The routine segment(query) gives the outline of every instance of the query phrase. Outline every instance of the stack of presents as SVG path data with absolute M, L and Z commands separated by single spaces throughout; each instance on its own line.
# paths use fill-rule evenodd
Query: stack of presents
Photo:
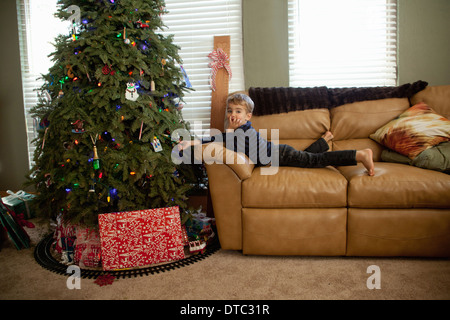
M 182 225 L 179 207 L 170 207 L 124 212 L 98 214 L 98 228 L 91 228 L 74 224 L 64 221 L 60 215 L 57 219 L 54 235 L 54 248 L 63 264 L 75 264 L 83 268 L 97 268 L 102 267 L 104 271 L 132 268 L 184 259 L 187 254 L 203 253 L 215 236 L 213 229 L 215 223 L 214 219 L 199 211 L 185 216 Z M 18 249 L 30 248 L 30 239 L 23 227 L 27 224 L 31 224 L 27 219 L 34 217 L 33 213 L 29 211 L 29 202 L 35 197 L 22 191 L 3 198 L 0 205 L 1 221 L 9 236 Z
M 178 207 L 167 207 L 153 209 L 100 214 L 98 219 L 99 223 L 99 230 L 73 225 L 61 220 L 57 221 L 57 228 L 55 232 L 55 248 L 61 255 L 62 263 L 69 264 L 73 263 L 81 267 L 96 268 L 101 267 L 106 271 L 133 268 L 184 259 L 187 252 L 192 255 L 204 251 L 215 235 L 213 230 L 214 220 L 201 213 L 192 214 L 182 226 Z

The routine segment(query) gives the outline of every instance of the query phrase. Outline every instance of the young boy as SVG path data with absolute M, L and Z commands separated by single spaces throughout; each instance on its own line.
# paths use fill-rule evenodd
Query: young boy
M 254 103 L 249 96 L 238 93 L 230 95 L 227 99 L 226 114 L 227 130 L 219 136 L 215 136 L 208 138 L 204 138 L 201 142 L 197 140 L 193 141 L 182 141 L 179 145 L 179 149 L 183 150 L 191 146 L 201 143 L 209 143 L 221 139 L 225 144 L 227 148 L 232 149 L 227 145 L 232 145 L 233 151 L 241 151 L 245 150 L 245 154 L 257 165 L 268 165 L 261 158 L 260 150 L 266 151 L 269 158 L 273 147 L 272 142 L 265 141 L 251 125 L 250 121 L 254 107 Z M 367 170 L 369 176 L 374 176 L 374 164 L 371 149 L 334 151 L 326 152 L 329 148 L 327 142 L 333 138 L 332 132 L 326 132 L 320 139 L 315 142 L 304 151 L 297 150 L 288 145 L 282 144 L 279 145 L 279 166 L 288 166 L 308 168 L 319 168 L 329 166 L 351 166 L 361 162 Z M 232 144 L 225 143 L 231 139 L 235 142 Z

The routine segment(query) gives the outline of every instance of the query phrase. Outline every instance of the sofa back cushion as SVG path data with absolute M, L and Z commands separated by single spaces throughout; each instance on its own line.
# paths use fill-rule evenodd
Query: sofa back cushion
M 415 105 L 423 101 L 437 113 L 449 119 L 450 119 L 450 85 L 445 85 L 443 86 L 434 86 L 428 87 L 424 90 L 417 93 L 411 99 L 411 106 Z
M 293 112 L 259 116 L 253 116 L 251 120 L 253 127 L 257 130 L 261 132 L 261 129 L 267 129 L 267 138 L 272 141 L 273 139 L 271 130 L 278 130 L 279 138 L 279 143 L 283 143 L 288 144 L 298 149 L 304 149 L 307 147 L 314 141 L 321 137 L 326 131 L 330 130 L 330 114 L 328 109 L 310 109 L 312 110 L 293 111 Z
M 389 99 L 384 99 L 369 101 L 358 102 L 347 104 L 331 109 L 331 131 L 334 135 L 333 144 L 333 150 L 359 149 L 370 148 L 374 151 L 374 160 L 378 162 L 381 157 L 381 153 L 384 148 L 369 138 L 371 134 L 409 108 L 409 100 L 406 98 L 391 98 Z

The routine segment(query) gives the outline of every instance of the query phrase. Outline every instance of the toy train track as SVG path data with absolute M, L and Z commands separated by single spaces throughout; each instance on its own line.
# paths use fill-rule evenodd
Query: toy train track
M 140 276 L 147 276 L 152 274 L 159 273 L 176 269 L 189 265 L 202 260 L 214 253 L 220 248 L 220 244 L 217 238 L 209 244 L 204 252 L 189 256 L 183 259 L 162 264 L 140 268 L 121 270 L 106 271 L 90 269 L 81 269 L 81 278 L 95 279 L 100 276 L 108 274 L 113 276 L 117 279 L 122 278 L 128 278 Z M 51 248 L 53 241 L 53 235 L 49 234 L 39 242 L 35 249 L 34 254 L 35 260 L 44 268 L 56 273 L 63 275 L 68 275 L 67 270 L 68 266 L 57 261 L 51 254 Z

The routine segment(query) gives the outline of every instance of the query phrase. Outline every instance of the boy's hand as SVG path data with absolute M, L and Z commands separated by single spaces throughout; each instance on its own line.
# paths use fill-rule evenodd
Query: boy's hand
M 192 141 L 182 140 L 184 141 L 179 142 L 178 146 L 178 150 L 181 151 L 186 149 L 190 147 L 191 145 L 192 147 Z
M 230 117 L 228 120 L 228 129 L 230 129 L 234 130 L 238 128 L 242 125 L 240 119 L 234 117 Z

